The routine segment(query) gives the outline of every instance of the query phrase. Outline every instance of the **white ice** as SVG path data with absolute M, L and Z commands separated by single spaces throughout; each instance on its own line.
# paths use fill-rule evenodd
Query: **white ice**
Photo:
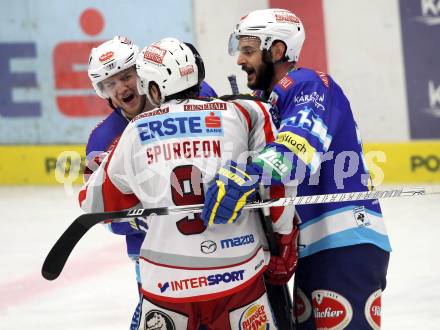
M 60 278 L 51 282 L 44 280 L 40 273 L 41 266 L 48 251 L 72 220 L 82 213 L 77 205 L 76 194 L 68 195 L 62 188 L 32 187 L 0 187 L 0 330 L 24 329 L 43 330 L 59 329 L 68 330 L 90 329 L 97 330 L 128 329 L 131 316 L 137 301 L 134 268 L 126 255 L 124 238 L 112 234 L 101 226 L 94 227 L 80 242 L 71 255 Z M 383 295 L 382 329 L 439 329 L 440 319 L 440 269 L 436 243 L 440 241 L 440 195 L 411 198 L 396 198 L 381 201 L 394 251 L 391 256 L 387 288 Z

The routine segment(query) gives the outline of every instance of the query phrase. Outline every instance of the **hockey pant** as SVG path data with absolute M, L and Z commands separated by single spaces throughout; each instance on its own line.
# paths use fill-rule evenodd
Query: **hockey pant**
M 386 276 L 389 258 L 389 253 L 371 244 L 362 244 L 332 249 L 322 251 L 310 256 L 299 259 L 298 265 L 295 275 L 294 298 L 294 318 L 297 324 L 297 329 L 303 330 L 307 329 L 354 329 L 358 330 L 367 329 L 380 329 L 381 311 L 381 294 L 386 285 Z
M 149 298 L 143 297 L 139 307 L 140 315 L 140 321 L 136 328 L 132 326 L 131 330 L 146 329 L 209 330 L 248 329 L 277 329 L 275 325 L 265 290 L 264 282 L 262 276 L 253 283 L 237 293 L 221 298 L 198 302 L 184 303 L 172 303 L 159 301 Z

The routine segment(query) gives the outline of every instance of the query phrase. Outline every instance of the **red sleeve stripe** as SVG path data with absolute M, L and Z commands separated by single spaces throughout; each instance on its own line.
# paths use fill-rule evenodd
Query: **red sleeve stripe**
M 274 141 L 275 139 L 275 133 L 273 132 L 270 118 L 271 118 L 269 113 L 267 111 L 263 104 L 262 105 L 261 101 L 256 101 L 257 104 L 262 111 L 264 115 L 265 120 L 264 123 L 264 134 L 265 132 L 266 143 L 270 143 Z
M 252 128 L 252 124 L 250 116 L 246 109 L 239 104 L 235 102 L 233 102 L 234 104 L 239 110 L 242 113 L 246 120 L 249 132 L 250 131 L 251 131 L 253 127 Z
M 107 162 L 105 165 L 105 178 L 104 182 L 102 186 L 102 192 L 104 208 L 104 212 L 113 211 L 117 211 L 131 208 L 139 204 L 139 199 L 133 194 L 125 194 L 120 191 L 111 181 L 107 173 L 109 165 L 113 156 L 116 146 L 111 152 L 111 153 Z
M 270 198 L 272 199 L 285 197 L 285 191 L 284 186 L 271 186 L 270 189 Z M 284 207 L 283 206 L 280 206 L 276 207 L 271 207 L 270 210 L 270 216 L 273 223 L 277 222 L 281 216 L 284 211 Z
M 84 188 L 80 190 L 78 197 L 80 206 L 81 207 L 83 202 L 86 198 L 87 192 L 87 186 L 84 187 Z

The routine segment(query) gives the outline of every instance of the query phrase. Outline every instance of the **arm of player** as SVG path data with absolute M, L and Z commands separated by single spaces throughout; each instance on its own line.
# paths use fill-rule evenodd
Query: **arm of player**
M 261 180 L 262 172 L 259 166 L 240 164 L 230 161 L 219 170 L 215 178 L 215 182 L 209 187 L 205 195 L 205 205 L 201 216 L 206 225 L 232 223 L 238 219 L 244 205 L 251 200 L 255 195 L 258 185 Z M 248 136 L 248 143 L 250 151 L 259 151 L 267 143 L 274 140 L 276 132 L 269 113 L 267 104 L 251 99 L 237 99 L 233 101 L 238 118 L 247 126 Z M 264 134 L 260 134 L 263 130 Z
M 275 285 L 283 285 L 289 281 L 296 269 L 298 257 L 297 243 L 299 231 L 297 226 L 299 221 L 295 217 L 295 205 L 291 205 L 283 207 L 271 207 L 269 210 L 278 253 L 275 255 L 271 255 L 267 270 L 265 273 L 267 281 Z M 282 198 L 288 196 L 294 196 L 296 193 L 296 186 L 271 186 L 262 192 L 263 198 Z
M 114 149 L 103 159 L 99 167 L 90 177 L 79 193 L 79 199 L 80 207 L 86 212 L 103 212 L 124 210 L 141 206 L 139 199 L 133 193 L 126 175 L 128 169 L 126 167 L 131 163 L 123 161 L 128 157 L 124 147 L 123 136 Z

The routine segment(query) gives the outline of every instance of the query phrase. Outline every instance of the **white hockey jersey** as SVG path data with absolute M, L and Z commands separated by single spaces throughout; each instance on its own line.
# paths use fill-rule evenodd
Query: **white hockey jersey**
M 203 203 L 205 191 L 221 165 L 231 159 L 239 163 L 245 163 L 249 155 L 260 150 L 268 143 L 274 140 L 276 132 L 271 120 L 267 104 L 258 101 L 238 100 L 233 102 L 192 100 L 180 101 L 173 100 L 156 109 L 137 116 L 127 127 L 113 151 L 106 157 L 100 167 L 90 178 L 80 193 L 80 204 L 85 212 L 113 211 L 138 207 L 149 208 L 177 206 Z M 186 302 L 212 299 L 231 294 L 252 283 L 265 269 L 270 257 L 257 211 L 243 211 L 241 217 L 233 224 L 205 226 L 199 215 L 187 215 L 153 216 L 146 219 L 149 227 L 139 258 L 141 272 L 142 290 L 147 297 L 167 302 Z M 275 232 L 291 233 L 294 208 L 273 210 L 273 224 Z M 277 191 L 276 197 L 280 197 L 285 193 Z

